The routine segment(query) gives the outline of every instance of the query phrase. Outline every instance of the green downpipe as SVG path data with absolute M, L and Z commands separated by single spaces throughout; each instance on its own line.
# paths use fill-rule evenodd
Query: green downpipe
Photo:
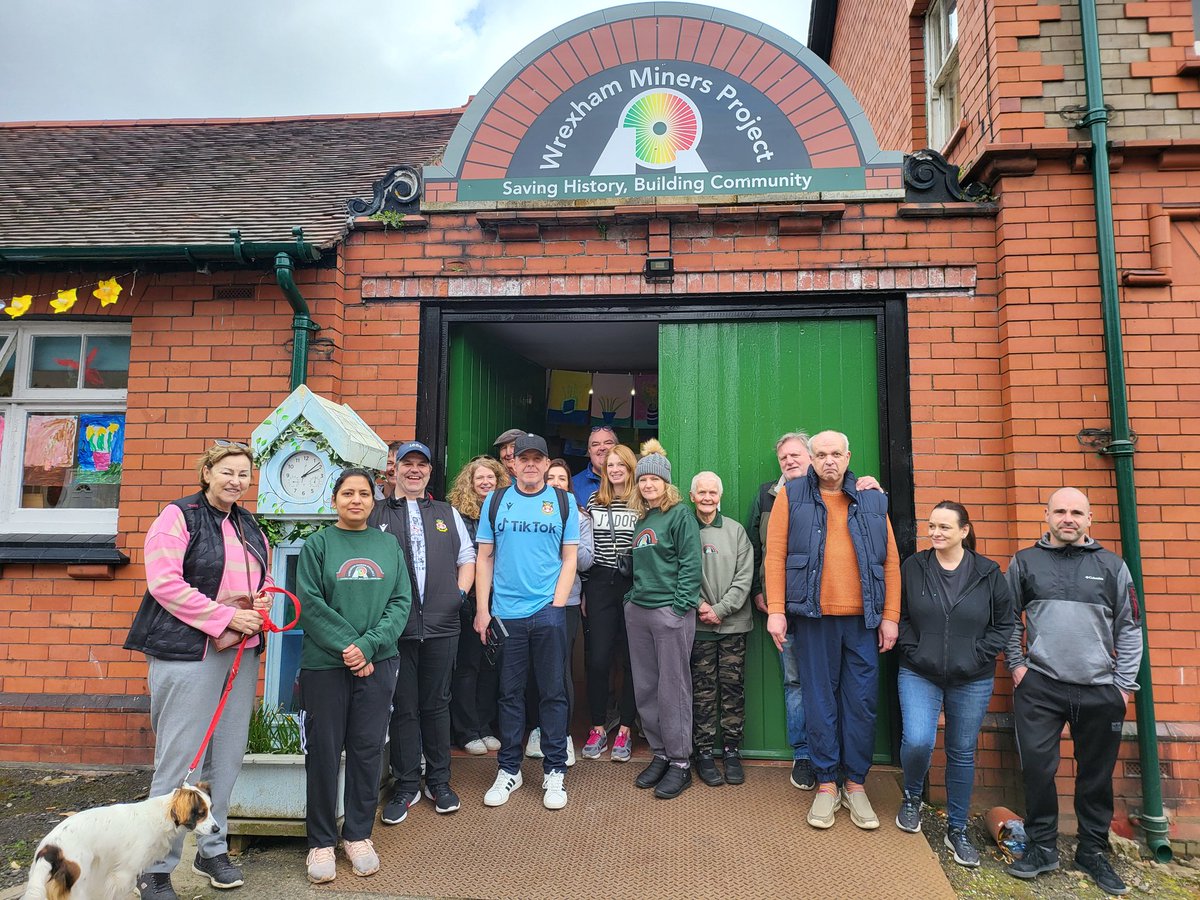
M 292 391 L 306 382 L 308 365 L 310 333 L 319 330 L 317 325 L 313 322 L 308 305 L 296 286 L 293 275 L 294 265 L 289 253 L 279 252 L 275 259 L 275 269 L 277 282 L 289 302 L 294 313 L 293 322 L 293 348 L 290 386 Z
M 1116 480 L 1119 520 L 1123 556 L 1130 569 L 1137 593 L 1143 604 L 1141 622 L 1143 653 L 1138 678 L 1140 687 L 1135 700 L 1143 802 L 1143 810 L 1134 819 L 1141 827 L 1149 848 L 1157 862 L 1170 862 L 1174 854 L 1168 838 L 1168 820 L 1164 815 L 1150 657 L 1134 471 L 1134 450 L 1129 423 L 1122 340 L 1107 134 L 1108 115 L 1104 98 L 1095 0 L 1080 0 L 1080 10 L 1087 104 L 1087 112 L 1079 127 L 1090 127 L 1091 154 L 1106 365 L 1109 389 L 1112 440 L 1105 452 L 1113 458 Z

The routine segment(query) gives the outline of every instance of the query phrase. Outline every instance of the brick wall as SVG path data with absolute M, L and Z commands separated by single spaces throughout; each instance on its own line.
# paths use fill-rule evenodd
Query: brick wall
M 1111 465 L 1077 446 L 1076 432 L 1108 423 L 1089 179 L 1065 158 L 1048 158 L 1026 177 L 1005 176 L 997 182 L 998 214 L 991 217 L 904 217 L 897 202 L 848 203 L 818 234 L 780 234 L 776 222 L 751 209 L 714 216 L 677 209 L 585 224 L 543 224 L 521 241 L 501 241 L 497 229 L 461 212 L 416 217 L 401 230 L 354 230 L 334 268 L 299 272 L 300 287 L 322 327 L 309 380 L 314 390 L 351 403 L 388 440 L 413 434 L 419 298 L 673 295 L 695 300 L 730 291 L 780 297 L 814 291 L 903 291 L 908 297 L 915 493 L 919 516 L 944 497 L 959 499 L 973 511 L 984 552 L 1002 561 L 1039 534 L 1042 505 L 1051 487 L 1073 482 L 1092 493 L 1098 539 L 1117 547 Z M 290 312 L 269 278 L 255 273 L 220 278 L 255 286 L 254 300 L 214 301 L 215 277 L 177 274 L 144 281 L 120 313 L 134 316 L 127 458 L 118 543 L 134 560 L 114 581 L 71 580 L 61 567 L 9 566 L 0 580 L 0 692 L 144 696 L 144 663 L 118 647 L 142 591 L 140 538 L 163 504 L 191 489 L 190 459 L 214 436 L 242 437 L 288 392 Z M 1200 721 L 1196 679 L 1200 557 L 1188 537 L 1200 526 L 1177 501 L 1200 493 L 1195 381 L 1200 321 L 1195 292 L 1169 286 L 1125 289 L 1127 352 L 1138 459 L 1151 638 L 1161 722 L 1177 728 Z M 44 704 L 0 711 L 0 759 L 54 762 L 147 762 L 151 741 L 142 712 L 49 709 Z M 1114 177 L 1122 268 L 1145 268 L 1152 260 L 1147 204 L 1200 200 L 1200 177 L 1194 169 L 1159 171 L 1157 157 L 1130 157 Z M 651 222 L 669 217 L 678 276 L 672 284 L 648 285 L 641 276 Z M 1197 781 L 1194 740 L 1181 740 L 1171 749 L 1167 795 L 1176 813 L 1197 815 L 1186 785 Z M 1009 733 L 1002 727 L 984 742 L 979 784 L 1002 791 L 1016 782 Z M 991 712 L 1002 717 L 1010 711 L 1010 682 L 1001 673 Z M 53 277 L 33 282 L 0 281 L 0 294 L 46 289 Z M 1119 782 L 1135 799 L 1136 784 Z

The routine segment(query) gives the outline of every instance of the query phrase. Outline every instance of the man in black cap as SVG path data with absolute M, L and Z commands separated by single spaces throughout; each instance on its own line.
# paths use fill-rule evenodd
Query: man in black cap
M 406 819 L 408 808 L 420 799 L 421 754 L 426 758 L 425 791 L 438 813 L 453 813 L 461 804 L 450 785 L 450 688 L 460 629 L 460 611 L 475 577 L 475 549 L 459 513 L 445 502 L 433 500 L 427 490 L 433 468 L 429 448 L 418 440 L 400 444 L 393 453 L 395 496 L 377 503 L 367 524 L 394 535 L 403 549 L 416 597 L 406 627 L 398 642 L 400 667 L 391 713 L 389 756 L 396 787 L 381 816 L 385 825 L 395 825 Z
M 567 491 L 545 485 L 550 462 L 543 437 L 527 434 L 515 439 L 515 484 L 492 492 L 484 503 L 476 536 L 479 548 L 476 572 L 476 631 L 486 643 L 489 627 L 502 638 L 499 660 L 499 750 L 497 779 L 483 799 L 486 806 L 501 806 L 522 783 L 521 768 L 525 727 L 525 692 L 529 671 L 533 671 L 538 686 L 545 808 L 562 809 L 568 800 L 563 785 L 566 768 L 567 712 L 564 665 L 567 638 L 565 608 L 575 577 L 579 530 L 578 507 Z

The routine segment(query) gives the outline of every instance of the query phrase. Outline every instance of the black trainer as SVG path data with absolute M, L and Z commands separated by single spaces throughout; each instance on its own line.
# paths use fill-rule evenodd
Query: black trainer
M 816 780 L 815 771 L 809 758 L 795 760 L 792 767 L 790 778 L 790 782 L 794 787 L 804 790 L 813 790 L 816 786 Z
M 635 785 L 639 788 L 647 789 L 656 786 L 667 773 L 669 762 L 664 758 L 655 756 L 650 763 L 635 779 Z
M 397 786 L 394 790 L 391 798 L 385 806 L 381 816 L 382 823 L 386 825 L 395 825 L 403 822 L 406 818 L 410 807 L 418 802 L 420 798 L 420 791 L 407 791 Z
M 919 833 L 921 829 L 921 797 L 905 792 L 895 821 L 898 828 L 909 833 Z
M 709 749 L 697 754 L 695 764 L 697 776 L 708 786 L 719 786 L 724 783 L 724 779 L 717 767 L 712 753 Z
M 962 866 L 972 868 L 980 866 L 980 855 L 969 839 L 965 828 L 948 828 L 944 840 L 944 844 L 952 853 L 955 862 Z
M 1075 858 L 1075 867 L 1089 876 L 1102 890 L 1111 895 L 1120 896 L 1129 893 L 1130 889 L 1113 868 L 1104 855 L 1100 853 L 1090 854 L 1077 854 Z
M 170 873 L 143 873 L 138 880 L 137 886 L 141 900 L 180 900 L 172 885 Z
M 1029 880 L 1040 874 L 1058 870 L 1060 865 L 1058 849 L 1034 844 L 1030 844 L 1022 858 L 1016 860 L 1006 867 L 1005 871 L 1009 874 L 1019 878 Z
M 460 807 L 460 799 L 448 784 L 426 785 L 425 790 L 425 796 L 434 801 L 435 811 L 440 814 L 448 814 L 457 811 Z
M 739 785 L 745 782 L 745 776 L 739 749 L 735 747 L 725 747 L 723 753 L 723 763 L 726 782 L 731 785 Z
M 655 787 L 654 796 L 660 799 L 672 799 L 676 797 L 692 784 L 692 779 L 690 767 L 669 765 L 667 772 Z
M 193 871 L 209 878 L 212 887 L 220 889 L 229 889 L 242 886 L 244 882 L 242 871 L 231 862 L 227 853 L 222 853 L 210 858 L 202 858 L 198 852 L 193 860 Z

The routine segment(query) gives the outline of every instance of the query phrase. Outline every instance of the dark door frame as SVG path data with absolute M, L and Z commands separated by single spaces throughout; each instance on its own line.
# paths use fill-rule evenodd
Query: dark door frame
M 665 303 L 657 298 L 648 301 L 614 298 L 567 300 L 560 298 L 522 298 L 516 302 L 481 299 L 440 300 L 421 303 L 418 360 L 416 434 L 429 443 L 436 459 L 444 459 L 446 444 L 450 326 L 476 322 L 617 321 L 691 322 L 730 320 L 874 317 L 882 340 L 878 342 L 877 357 L 879 395 L 881 480 L 888 489 L 894 530 L 902 559 L 916 550 L 916 533 L 909 384 L 908 334 L 905 296 L 897 293 L 853 294 L 718 296 L 700 303 L 684 298 L 684 302 Z M 451 474 L 435 471 L 431 487 L 440 497 Z
M 916 551 L 916 535 L 906 298 L 902 293 L 863 294 L 763 295 L 721 295 L 701 302 L 682 297 L 683 302 L 665 303 L 658 298 L 631 301 L 627 298 L 577 299 L 528 297 L 502 303 L 484 298 L 429 301 L 421 305 L 416 420 L 418 437 L 428 441 L 436 459 L 446 459 L 450 328 L 454 325 L 479 322 L 606 321 L 700 322 L 769 319 L 874 317 L 881 340 L 877 345 L 877 379 L 879 395 L 881 480 L 888 492 L 892 523 L 902 561 Z M 454 473 L 435 471 L 430 487 L 437 496 L 444 496 L 446 482 Z M 889 713 L 892 722 L 900 722 L 898 696 L 893 693 Z M 899 759 L 900 728 L 893 729 L 892 761 Z M 892 653 L 886 661 L 894 680 L 898 659 Z

